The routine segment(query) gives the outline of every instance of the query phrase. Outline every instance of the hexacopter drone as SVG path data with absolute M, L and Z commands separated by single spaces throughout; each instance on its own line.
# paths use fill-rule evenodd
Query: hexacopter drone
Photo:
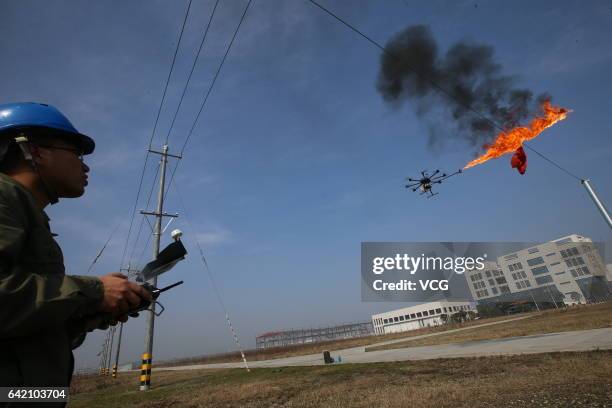
M 428 199 L 438 194 L 432 191 L 433 184 L 441 184 L 443 180 L 455 175 L 463 172 L 460 168 L 457 172 L 447 175 L 443 173 L 439 175 L 437 174 L 441 171 L 437 170 L 429 176 L 427 170 L 423 170 L 421 173 L 422 177 L 419 179 L 406 178 L 408 182 L 414 182 L 404 187 L 412 189 L 413 192 L 420 190 L 420 195 L 424 194 L 429 193 Z

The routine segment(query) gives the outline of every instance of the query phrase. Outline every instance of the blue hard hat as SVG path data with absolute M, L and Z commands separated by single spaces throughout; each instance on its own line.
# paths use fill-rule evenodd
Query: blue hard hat
M 95 142 L 89 137 L 77 131 L 68 119 L 57 109 L 51 105 L 40 103 L 26 102 L 24 103 L 18 103 L 0 104 L 0 140 L 2 134 L 10 130 L 29 129 L 34 129 L 38 128 L 55 130 L 57 135 L 80 146 L 84 154 L 89 154 L 93 152 L 95 148 Z

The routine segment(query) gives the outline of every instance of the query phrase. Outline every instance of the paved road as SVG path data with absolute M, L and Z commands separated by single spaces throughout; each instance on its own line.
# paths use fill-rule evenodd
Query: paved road
M 414 347 L 366 352 L 364 347 L 358 347 L 331 352 L 333 357 L 341 356 L 343 363 L 366 363 L 464 357 L 540 353 L 562 351 L 585 351 L 597 349 L 612 349 L 612 328 L 597 329 L 546 334 L 491 340 L 474 341 L 441 345 Z M 271 360 L 255 361 L 248 363 L 250 367 L 313 366 L 323 364 L 322 354 L 313 354 Z M 243 367 L 242 363 L 219 363 L 170 367 L 158 367 L 157 370 L 182 370 L 195 369 L 238 368 Z M 375 345 L 387 344 L 390 342 L 383 342 Z

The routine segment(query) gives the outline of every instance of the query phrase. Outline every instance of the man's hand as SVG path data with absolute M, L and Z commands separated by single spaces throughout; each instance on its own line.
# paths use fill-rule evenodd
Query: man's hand
M 113 316 L 108 313 L 101 313 L 94 315 L 85 317 L 82 321 L 82 327 L 85 331 L 90 332 L 96 329 L 105 330 L 110 326 L 115 326 L 120 322 L 125 323 L 128 319 L 128 315 Z
M 100 277 L 104 287 L 104 297 L 99 310 L 104 313 L 109 313 L 113 315 L 116 320 L 124 321 L 123 318 L 127 319 L 126 315 L 130 310 L 135 309 L 145 300 L 152 301 L 151 293 L 136 283 L 129 281 L 125 275 L 116 272 Z

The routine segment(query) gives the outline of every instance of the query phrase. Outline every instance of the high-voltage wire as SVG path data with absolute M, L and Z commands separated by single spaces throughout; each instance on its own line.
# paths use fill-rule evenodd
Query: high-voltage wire
M 240 20 L 234 31 L 232 38 L 226 50 L 219 66 L 207 91 L 197 114 L 193 122 L 189 132 L 184 142 L 179 154 L 181 157 L 190 139 L 197 124 L 199 118 L 202 112 L 213 89 L 222 68 L 230 51 L 249 8 L 253 0 L 249 0 L 243 12 Z M 179 163 L 178 161 L 173 169 L 166 191 L 166 195 L 172 184 Z
M 129 258 L 128 259 L 128 265 L 134 265 L 132 262 L 141 233 L 144 222 L 147 216 L 143 215 L 139 225 L 138 232 L 134 241 L 134 244 Z M 149 194 L 145 207 L 148 208 L 151 200 L 154 189 L 156 184 L 157 178 L 159 175 L 160 165 L 158 164 L 156 172 Z
M 195 58 L 192 65 L 188 78 L 184 87 L 177 107 L 172 119 L 171 123 L 170 128 L 166 136 L 165 144 L 167 145 L 171 133 L 177 116 L 180 109 L 191 79 L 204 44 L 216 10 L 219 2 L 219 0 L 216 0 L 201 41 Z
M 479 111 L 475 109 L 469 104 L 455 97 L 443 87 L 438 84 L 431 78 L 425 74 L 410 66 L 406 65 L 414 74 L 427 81 L 437 90 L 460 105 L 478 116 L 496 128 L 505 133 L 506 129 Z M 314 5 L 357 34 L 375 46 L 384 53 L 392 57 L 396 57 L 392 53 L 379 43 L 345 20 L 333 12 L 314 0 L 306 0 Z M 582 180 L 582 179 L 549 158 L 545 156 L 531 147 L 525 144 L 525 146 L 570 176 L 578 180 Z
M 123 266 L 128 245 L 131 234 L 137 206 L 141 191 L 147 164 L 154 137 L 161 112 L 165 99 L 168 87 L 173 70 L 185 27 L 191 6 L 192 0 L 189 1 L 185 14 L 176 48 L 173 57 L 168 75 L 165 84 L 164 89 L 157 113 L 152 133 L 150 137 L 147 151 L 140 179 L 136 197 L 132 211 L 130 224 L 127 235 L 121 262 L 120 266 Z
M 174 187 L 179 199 L 183 212 L 184 217 L 187 225 L 191 231 L 195 240 L 199 252 L 203 267 L 206 272 L 218 301 L 225 315 L 225 319 L 232 334 L 233 339 L 239 350 L 243 362 L 247 371 L 250 372 L 247 360 L 243 348 L 240 343 L 237 333 L 233 326 L 226 307 L 213 277 L 212 272 L 207 261 L 199 241 L 195 230 L 189 220 L 186 207 L 183 199 L 177 184 L 175 184 Z

